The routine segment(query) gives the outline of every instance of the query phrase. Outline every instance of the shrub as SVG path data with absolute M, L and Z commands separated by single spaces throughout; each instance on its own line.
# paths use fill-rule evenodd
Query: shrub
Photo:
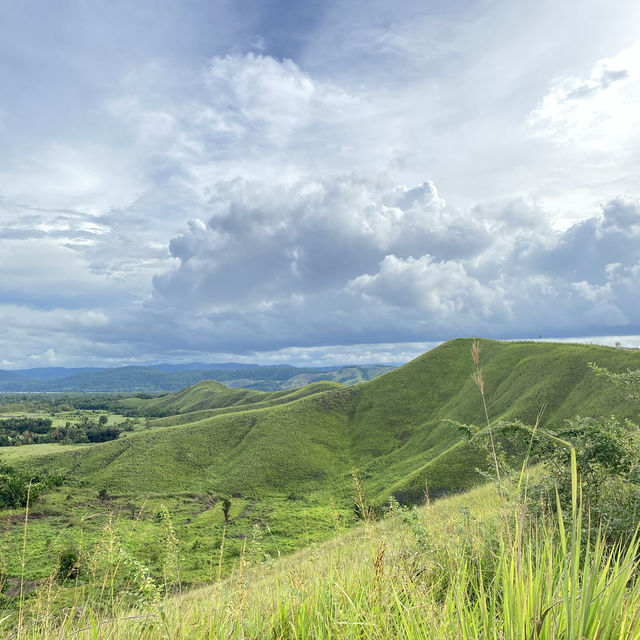
M 559 502 L 561 508 L 570 512 L 572 507 L 575 472 L 580 483 L 580 503 L 585 513 L 589 513 L 592 535 L 604 526 L 605 536 L 613 540 L 634 533 L 640 513 L 640 426 L 629 420 L 621 421 L 613 415 L 607 418 L 579 417 L 566 421 L 564 427 L 555 432 L 540 427 L 540 415 L 535 425 L 531 426 L 518 420 L 491 422 L 485 405 L 486 426 L 467 425 L 449 420 L 469 441 L 480 446 L 492 461 L 495 471 L 490 474 L 478 469 L 485 477 L 498 479 L 502 492 L 505 484 L 499 480 L 518 478 L 523 462 L 540 461 L 544 471 L 541 478 L 527 489 L 530 507 L 554 510 Z M 629 398 L 640 399 L 640 371 L 614 374 L 591 363 L 590 368 L 598 375 L 606 378 L 623 387 Z M 474 342 L 472 349 L 472 357 L 476 371 L 473 378 L 477 385 L 484 401 L 484 383 L 479 360 L 480 346 Z M 513 486 L 520 486 L 516 479 Z
M 86 431 L 89 442 L 104 442 L 116 439 L 118 438 L 121 432 L 120 428 L 116 426 L 108 426 L 102 428 L 98 426 L 92 426 Z
M 78 577 L 79 569 L 79 557 L 77 552 L 73 549 L 65 549 L 60 554 L 58 561 L 58 569 L 56 575 L 58 582 L 62 583 L 70 579 L 75 579 Z
M 222 509 L 225 521 L 225 525 L 229 523 L 231 504 L 231 500 L 227 498 L 224 498 L 222 502 Z
M 37 483 L 30 486 L 30 482 L 26 477 L 19 475 L 10 475 L 0 479 L 0 506 L 6 508 L 21 508 L 26 506 L 28 501 L 33 502 L 37 500 L 39 492 Z
M 615 416 L 599 419 L 591 417 L 568 420 L 565 428 L 555 435 L 546 433 L 535 434 L 532 450 L 541 458 L 546 472 L 540 481 L 531 488 L 531 498 L 533 502 L 554 506 L 556 499 L 556 490 L 562 507 L 566 509 L 571 502 L 571 476 L 570 469 L 571 447 L 574 451 L 578 476 L 581 481 L 581 494 L 584 508 L 590 512 L 593 532 L 602 525 L 605 529 L 605 535 L 612 539 L 633 533 L 637 525 L 640 514 L 640 427 L 630 420 L 620 421 Z

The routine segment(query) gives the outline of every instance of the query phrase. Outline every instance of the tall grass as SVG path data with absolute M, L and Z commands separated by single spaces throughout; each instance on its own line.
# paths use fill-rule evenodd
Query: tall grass
M 619 639 L 632 640 L 640 638 L 640 593 L 637 537 L 625 546 L 607 547 L 599 536 L 594 542 L 583 542 L 579 491 L 576 486 L 574 511 L 571 518 L 541 516 L 534 520 L 516 514 L 508 525 L 500 514 L 503 499 L 489 486 L 415 510 L 394 507 L 383 521 L 365 524 L 327 543 L 272 563 L 249 566 L 249 556 L 243 552 L 231 577 L 210 587 L 153 601 L 141 599 L 134 607 L 115 601 L 107 614 L 97 601 L 81 600 L 58 616 L 25 617 L 23 625 L 5 636 L 24 639 L 103 638 L 117 639 L 204 638 L 319 638 L 404 638 L 520 640 Z

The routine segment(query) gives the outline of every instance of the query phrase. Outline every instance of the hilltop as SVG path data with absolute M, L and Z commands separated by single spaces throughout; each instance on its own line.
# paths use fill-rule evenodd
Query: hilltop
M 210 416 L 233 411 L 268 407 L 287 403 L 297 399 L 336 388 L 342 388 L 341 384 L 330 381 L 317 382 L 288 390 L 268 392 L 229 387 L 215 380 L 205 380 L 176 393 L 147 398 L 133 397 L 119 400 L 116 405 L 133 413 L 154 417 L 169 417 L 163 422 L 157 421 L 153 424 L 176 424 L 197 421 Z

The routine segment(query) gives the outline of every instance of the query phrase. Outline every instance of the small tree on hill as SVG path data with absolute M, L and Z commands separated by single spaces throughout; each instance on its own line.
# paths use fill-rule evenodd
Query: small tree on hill
M 225 524 L 229 523 L 230 510 L 231 506 L 231 500 L 227 498 L 225 498 L 222 502 L 222 508 L 225 520 Z

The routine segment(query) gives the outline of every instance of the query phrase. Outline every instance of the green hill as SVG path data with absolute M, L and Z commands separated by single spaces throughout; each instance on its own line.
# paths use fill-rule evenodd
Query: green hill
M 169 551 L 183 558 L 180 581 L 183 587 L 206 584 L 233 571 L 245 551 L 255 556 L 258 545 L 272 558 L 330 537 L 355 521 L 352 470 L 356 469 L 367 500 L 379 506 L 392 494 L 402 503 L 423 502 L 425 485 L 431 497 L 462 491 L 486 479 L 477 469 L 491 469 L 484 450 L 468 444 L 446 419 L 481 424 L 485 421 L 481 398 L 473 380 L 469 338 L 446 343 L 406 365 L 352 388 L 324 382 L 293 391 L 269 393 L 228 388 L 211 380 L 163 397 L 128 399 L 129 408 L 155 415 L 161 412 L 173 413 L 109 442 L 68 446 L 57 444 L 6 447 L 0 450 L 0 460 L 21 470 L 42 471 L 63 475 L 63 485 L 46 491 L 30 508 L 28 558 L 20 565 L 25 542 L 23 510 L 2 510 L 0 517 L 7 592 L 15 597 L 24 576 L 30 591 L 50 576 L 61 553 L 76 550 L 84 563 L 109 540 L 112 549 L 126 549 L 128 566 L 144 566 L 150 577 L 162 583 L 166 576 Z M 492 419 L 518 418 L 532 423 L 544 404 L 544 427 L 556 428 L 575 414 L 638 418 L 638 404 L 627 400 L 618 388 L 595 375 L 587 365 L 593 361 L 614 371 L 640 368 L 640 351 L 580 345 L 483 341 L 481 355 L 489 413 Z M 225 524 L 222 507 L 225 498 L 231 498 L 230 521 Z
M 481 479 L 475 469 L 483 463 L 476 452 L 445 419 L 483 423 L 481 399 L 471 379 L 470 340 L 460 339 L 448 342 L 400 368 L 352 388 L 335 388 L 296 399 L 225 388 L 212 382 L 202 383 L 168 397 L 139 402 L 176 413 L 209 410 L 219 413 L 169 429 L 133 434 L 124 439 L 32 459 L 31 466 L 56 468 L 72 479 L 118 491 L 135 491 L 142 484 L 146 490 L 160 492 L 186 490 L 253 495 L 281 495 L 292 491 L 319 492 L 344 497 L 349 491 L 351 470 L 357 467 L 368 494 L 382 502 L 391 491 L 402 500 L 419 501 L 426 483 L 432 495 L 468 488 Z M 640 352 L 585 345 L 484 341 L 482 354 L 490 418 L 517 418 L 531 422 L 545 403 L 544 424 L 551 429 L 577 414 L 590 415 L 615 413 L 622 417 L 633 416 L 637 409 L 614 388 L 588 370 L 588 363 L 595 361 L 614 370 L 640 367 Z
M 306 396 L 341 387 L 339 383 L 327 381 L 318 382 L 290 390 L 267 392 L 255 390 L 232 388 L 214 380 L 204 380 L 192 386 L 175 393 L 153 398 L 128 398 L 118 401 L 121 407 L 147 416 L 181 416 L 181 424 L 190 417 L 194 420 L 210 416 L 225 410 L 268 407 L 289 402 Z

